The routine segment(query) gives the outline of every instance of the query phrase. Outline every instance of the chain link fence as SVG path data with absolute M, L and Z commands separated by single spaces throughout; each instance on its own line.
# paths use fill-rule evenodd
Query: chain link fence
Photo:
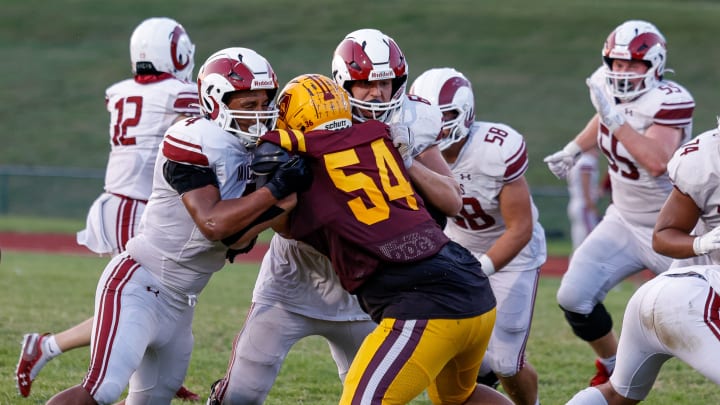
M 84 220 L 90 205 L 103 190 L 104 170 L 83 168 L 32 166 L 0 166 L 0 215 L 9 216 L 17 215 Z M 540 220 L 545 230 L 548 239 L 569 239 L 569 223 L 566 210 L 568 198 L 567 188 L 560 186 L 531 188 L 532 195 L 540 213 Z

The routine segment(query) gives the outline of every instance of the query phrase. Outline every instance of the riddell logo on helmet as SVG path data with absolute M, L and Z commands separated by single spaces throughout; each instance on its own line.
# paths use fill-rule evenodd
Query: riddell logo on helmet
M 370 80 L 378 80 L 391 79 L 395 77 L 394 72 L 391 70 L 387 70 L 383 71 L 374 71 L 370 72 L 369 79 Z
M 269 79 L 264 80 L 254 79 L 253 81 L 252 88 L 263 88 L 274 87 L 274 83 L 273 80 Z

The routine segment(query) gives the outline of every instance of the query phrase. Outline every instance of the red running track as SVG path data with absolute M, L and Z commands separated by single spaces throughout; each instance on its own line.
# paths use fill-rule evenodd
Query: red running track
M 92 256 L 96 254 L 87 249 L 87 248 L 76 243 L 75 235 L 55 233 L 35 233 L 5 232 L 0 234 L 0 250 L 27 252 L 50 253 L 71 254 Z M 566 257 L 549 257 L 541 269 L 541 273 L 546 276 L 561 276 L 567 268 L 568 261 Z M 236 257 L 236 262 L 259 262 L 267 250 L 267 244 L 258 244 L 252 251 L 244 255 L 240 255 Z M 652 277 L 652 273 L 646 270 L 636 277 L 644 279 L 648 279 Z

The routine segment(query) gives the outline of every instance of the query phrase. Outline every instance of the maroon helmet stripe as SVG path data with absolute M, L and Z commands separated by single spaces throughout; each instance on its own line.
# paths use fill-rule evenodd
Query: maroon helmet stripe
M 177 48 L 181 37 L 186 33 L 181 26 L 176 26 L 171 34 L 171 56 L 173 64 L 176 70 L 181 70 L 187 67 L 190 61 L 189 57 L 184 63 L 183 63 L 178 56 L 178 52 Z

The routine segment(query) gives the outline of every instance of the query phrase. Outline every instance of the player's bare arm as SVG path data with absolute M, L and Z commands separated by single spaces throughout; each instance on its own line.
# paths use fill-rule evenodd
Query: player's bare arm
M 667 165 L 673 153 L 678 147 L 682 138 L 682 131 L 680 128 L 654 124 L 646 130 L 644 135 L 639 133 L 626 123 L 617 130 L 614 134 L 617 139 L 623 144 L 628 151 L 637 161 L 641 165 L 653 176 L 659 176 L 665 173 L 667 169 Z
M 686 258 L 696 256 L 696 254 L 693 250 L 693 242 L 695 237 L 690 235 L 698 220 L 701 214 L 700 210 L 692 199 L 678 190 L 674 188 L 671 193 L 660 212 L 653 233 L 652 247 L 657 252 L 664 255 L 675 258 Z
M 279 201 L 273 196 L 269 189 L 264 187 L 246 196 L 232 199 L 222 200 L 218 188 L 212 184 L 186 192 L 182 196 L 182 201 L 199 229 L 208 240 L 217 241 L 228 237 L 245 228 L 258 218 L 264 212 L 277 203 L 278 208 L 285 209 L 282 207 L 291 208 L 294 204 L 294 197 L 288 197 Z
M 501 214 L 505 223 L 506 230 L 486 253 L 492 260 L 496 270 L 499 270 L 510 262 L 523 248 L 531 240 L 533 228 L 533 220 L 529 187 L 524 176 L 509 183 L 504 185 L 498 197 Z
M 462 207 L 462 200 L 460 192 L 460 187 L 442 156 L 437 146 L 432 146 L 416 157 L 415 161 L 408 171 L 414 186 L 416 186 L 422 195 L 435 207 L 441 211 L 446 215 L 451 217 L 457 215 Z

